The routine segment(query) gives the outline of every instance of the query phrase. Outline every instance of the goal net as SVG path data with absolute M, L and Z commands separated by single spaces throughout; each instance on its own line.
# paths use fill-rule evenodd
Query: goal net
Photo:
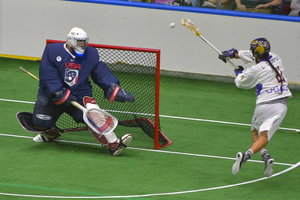
M 118 120 L 120 125 L 128 127 L 139 127 L 150 137 L 154 139 L 154 148 L 159 149 L 171 144 L 173 144 L 164 133 L 160 130 L 159 107 L 159 95 L 160 73 L 160 50 L 153 49 L 126 47 L 106 45 L 96 44 L 87 44 L 90 46 L 95 47 L 98 51 L 100 58 L 121 82 L 121 87 L 130 92 L 135 97 L 136 101 L 133 103 L 128 102 L 124 103 L 118 102 L 111 103 L 106 99 L 104 97 L 103 90 L 92 82 L 93 90 L 93 95 L 100 107 L 115 116 Z M 56 125 L 60 130 L 60 132 L 68 132 L 84 130 L 88 129 L 84 123 L 76 123 L 68 114 L 64 113 L 57 122 Z M 47 39 L 47 44 L 56 43 L 64 43 L 65 41 Z

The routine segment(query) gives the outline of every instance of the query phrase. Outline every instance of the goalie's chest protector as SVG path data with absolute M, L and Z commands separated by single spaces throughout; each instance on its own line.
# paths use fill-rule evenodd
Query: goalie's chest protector
M 58 44 L 57 48 L 60 50 L 53 48 L 59 51 L 53 54 L 50 53 L 50 59 L 58 71 L 58 75 L 61 83 L 63 81 L 63 87 L 70 89 L 75 96 L 90 95 L 92 90 L 89 80 L 89 76 L 94 68 L 96 67 L 99 61 L 99 56 L 97 50 L 91 47 L 87 47 L 84 55 L 82 58 L 77 57 L 73 57 L 65 48 L 65 44 Z M 84 94 L 82 94 L 84 90 Z

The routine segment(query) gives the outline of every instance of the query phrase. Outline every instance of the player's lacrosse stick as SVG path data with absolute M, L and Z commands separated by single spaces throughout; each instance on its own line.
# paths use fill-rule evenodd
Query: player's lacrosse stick
M 182 25 L 189 29 L 190 30 L 197 36 L 199 37 L 205 42 L 219 54 L 222 54 L 222 52 L 220 51 L 213 45 L 201 35 L 198 27 L 189 19 L 182 19 L 181 22 L 182 20 Z M 228 59 L 230 58 L 226 58 L 226 61 L 230 64 L 236 69 L 238 69 L 238 65 L 237 67 L 231 60 Z
M 75 101 L 71 101 L 71 104 L 82 111 L 83 113 L 83 118 L 86 124 L 94 131 L 99 134 L 105 135 L 110 133 L 115 129 L 118 124 L 118 122 L 117 118 L 103 110 L 95 108 L 87 109 Z M 39 78 L 32 74 L 23 68 L 21 66 L 20 69 L 21 70 L 35 79 L 39 81 Z

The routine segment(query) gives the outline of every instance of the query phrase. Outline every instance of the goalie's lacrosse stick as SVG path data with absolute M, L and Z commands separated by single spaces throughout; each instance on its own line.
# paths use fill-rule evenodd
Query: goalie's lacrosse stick
M 112 115 L 101 109 L 95 108 L 87 109 L 75 101 L 71 101 L 71 104 L 82 111 L 83 113 L 83 118 L 86 124 L 94 131 L 98 134 L 106 135 L 110 133 L 117 127 L 118 123 L 118 122 L 117 118 Z M 20 69 L 21 70 L 32 77 L 38 81 L 40 79 L 23 68 L 21 66 Z
M 199 37 L 205 42 L 219 54 L 222 54 L 222 52 L 220 51 L 213 45 L 201 35 L 198 27 L 189 19 L 182 19 L 181 22 L 182 20 L 182 25 L 189 29 L 190 30 L 197 36 Z M 226 61 L 230 64 L 236 69 L 238 69 L 238 65 L 237 67 L 229 58 L 226 58 Z

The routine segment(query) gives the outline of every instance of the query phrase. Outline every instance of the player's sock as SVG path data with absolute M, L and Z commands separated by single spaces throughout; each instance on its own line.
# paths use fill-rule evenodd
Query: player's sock
M 260 150 L 261 155 L 263 159 L 264 159 L 269 156 L 270 156 L 266 148 L 264 148 Z
M 242 163 L 246 162 L 246 161 L 252 157 L 253 153 L 254 152 L 250 149 L 248 149 L 244 154 Z

